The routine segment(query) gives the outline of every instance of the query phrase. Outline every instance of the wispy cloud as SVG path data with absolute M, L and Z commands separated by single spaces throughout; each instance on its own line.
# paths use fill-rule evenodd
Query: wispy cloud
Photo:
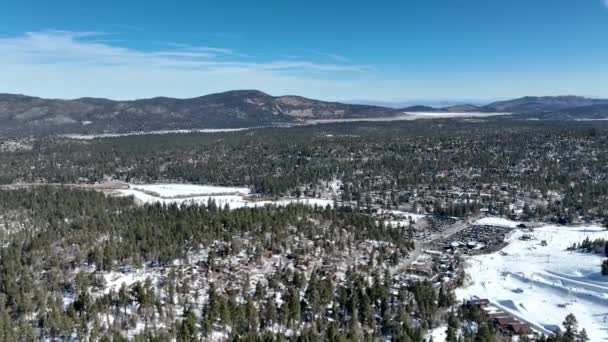
M 352 75 L 361 75 L 372 69 L 367 66 L 351 64 L 342 56 L 327 57 L 332 61 L 320 62 L 298 58 L 288 58 L 261 60 L 234 49 L 211 46 L 196 46 L 178 43 L 158 43 L 158 49 L 147 50 L 125 47 L 119 39 L 119 35 L 103 32 L 90 31 L 84 32 L 48 30 L 24 33 L 18 36 L 0 38 L 0 64 L 3 70 L 0 76 L 0 92 L 18 92 L 35 95 L 59 97 L 104 96 L 118 98 L 130 98 L 160 95 L 183 97 L 199 95 L 203 93 L 240 88 L 256 88 L 276 93 L 301 93 L 307 95 L 323 94 L 328 87 L 341 87 L 342 83 L 335 80 Z
M 342 55 L 336 53 L 332 53 L 314 50 L 312 49 L 303 49 L 301 50 L 315 55 L 324 57 L 331 60 L 338 62 L 345 63 L 349 63 L 350 59 Z
M 329 100 L 364 99 L 399 101 L 410 98 L 503 98 L 542 93 L 546 94 L 579 93 L 605 97 L 604 89 L 608 89 L 607 77 L 596 68 L 589 67 L 570 72 L 561 69 L 530 79 L 528 74 L 510 72 L 481 72 L 475 69 L 454 71 L 440 68 L 401 71 L 370 67 L 347 62 L 348 58 L 321 56 L 307 50 L 291 55 L 292 51 L 268 51 L 263 55 L 251 55 L 244 51 L 224 46 L 198 46 L 176 43 L 157 44 L 147 49 L 128 48 L 121 35 L 108 32 L 89 31 L 85 32 L 55 31 L 30 32 L 15 36 L 0 36 L 0 93 L 16 93 L 57 98 L 74 98 L 88 96 L 128 99 L 157 96 L 188 97 L 234 89 L 257 89 L 276 95 L 293 94 Z
M 15 63 L 32 64 L 43 64 L 47 63 L 60 64 L 143 66 L 147 65 L 161 68 L 216 69 L 223 67 L 264 70 L 280 70 L 330 72 L 360 72 L 365 71 L 367 67 L 342 63 L 318 63 L 301 60 L 275 60 L 256 62 L 249 61 L 246 55 L 232 49 L 218 47 L 198 46 L 175 43 L 164 43 L 168 48 L 151 51 L 138 50 L 111 44 L 111 41 L 98 39 L 109 34 L 101 32 L 43 31 L 39 32 L 30 32 L 18 37 L 4 38 L 0 39 L 0 53 Z

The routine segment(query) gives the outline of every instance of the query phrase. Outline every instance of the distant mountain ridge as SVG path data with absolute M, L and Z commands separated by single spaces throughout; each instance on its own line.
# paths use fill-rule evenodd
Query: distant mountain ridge
M 494 102 L 482 107 L 481 110 L 488 112 L 500 112 L 523 113 L 528 113 L 532 114 L 537 113 L 544 113 L 562 110 L 564 109 L 597 105 L 608 104 L 608 99 L 595 99 L 569 95 L 567 96 L 542 96 L 544 97 L 529 96 L 511 100 Z
M 221 128 L 248 127 L 295 123 L 305 120 L 384 117 L 398 115 L 399 111 L 395 109 L 365 105 L 359 105 L 320 101 L 297 96 L 283 96 L 275 97 L 256 90 L 237 90 L 186 99 L 162 97 L 128 101 L 117 101 L 100 98 L 83 98 L 72 100 L 58 100 L 8 94 L 0 94 L 0 132 L 7 129 L 49 133 L 74 132 L 119 132 L 203 128 Z
M 22 95 L 0 94 L 0 136 L 4 134 L 103 133 L 121 133 L 137 131 L 213 128 L 253 127 L 292 124 L 313 120 L 325 120 L 392 117 L 411 112 L 459 113 L 466 112 L 503 112 L 512 113 L 517 117 L 563 120 L 590 119 L 602 119 L 608 117 L 608 100 L 569 96 L 524 97 L 511 100 L 494 102 L 483 106 L 465 104 L 439 108 L 424 106 L 414 106 L 398 109 L 379 106 L 320 101 L 299 96 L 273 96 L 257 90 L 236 90 L 186 99 L 163 97 L 126 101 L 87 97 L 73 100 L 47 99 Z
M 483 106 L 477 106 L 468 104 L 456 105 L 445 107 L 414 106 L 402 108 L 403 111 L 420 112 L 501 112 L 517 114 L 526 114 L 533 115 L 543 113 L 555 112 L 555 115 L 559 115 L 559 111 L 566 109 L 588 107 L 608 104 L 608 99 L 595 99 L 576 96 L 569 95 L 565 96 L 528 96 L 515 99 L 493 102 Z M 580 111 L 574 111 L 582 114 Z

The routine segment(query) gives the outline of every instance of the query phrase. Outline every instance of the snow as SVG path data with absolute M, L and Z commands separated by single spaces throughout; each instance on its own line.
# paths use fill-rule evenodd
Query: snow
M 572 251 L 565 251 L 567 247 L 588 237 L 592 240 L 599 238 L 608 238 L 608 232 L 599 227 L 579 227 L 543 226 L 525 234 L 532 236 L 531 240 L 524 241 L 519 238 L 525 233 L 517 228 L 508 239 L 509 244 L 499 252 L 471 257 L 466 262 L 466 270 L 471 283 L 456 290 L 457 297 L 462 300 L 475 296 L 489 299 L 493 305 L 529 323 L 546 334 L 552 326 L 560 326 L 567 314 L 574 313 L 579 323 L 579 328 L 585 328 L 593 342 L 608 338 L 608 323 L 603 320 L 608 320 L 608 277 L 602 277 L 600 271 L 601 255 Z M 542 246 L 541 241 L 546 241 L 547 246 Z
M 248 195 L 250 192 L 249 188 L 243 187 L 234 187 L 212 186 L 202 185 L 180 184 L 150 184 L 148 185 L 130 185 L 129 187 L 134 190 L 145 192 L 156 197 L 168 198 L 189 197 L 207 195 L 218 195 L 231 194 Z
M 511 228 L 516 228 L 522 222 L 513 221 L 508 219 L 497 217 L 486 217 L 478 220 L 474 222 L 474 224 L 479 225 L 483 225 L 500 227 Z
M 293 203 L 298 203 L 313 206 L 315 205 L 325 207 L 328 205 L 333 207 L 334 201 L 329 199 L 313 198 L 270 200 L 256 201 L 246 198 L 249 193 L 249 189 L 244 187 L 226 187 L 195 185 L 177 184 L 135 185 L 130 184 L 128 189 L 121 189 L 116 191 L 121 195 L 126 196 L 133 196 L 138 202 L 146 204 L 162 203 L 167 205 L 176 204 L 207 205 L 210 201 L 214 201 L 219 208 L 228 205 L 230 209 L 234 209 L 248 207 L 261 207 L 268 205 L 286 206 Z
M 426 215 L 396 210 L 382 210 L 377 214 L 384 215 L 391 215 L 396 219 L 386 220 L 385 223 L 389 226 L 394 228 L 401 227 L 409 227 L 410 222 L 415 223 L 420 219 L 426 217 Z
M 469 112 L 405 112 L 401 115 L 386 117 L 364 118 L 329 119 L 325 119 L 307 120 L 303 123 L 310 125 L 335 123 L 352 122 L 380 122 L 403 121 L 423 119 L 438 119 L 461 118 L 479 118 L 504 115 L 509 115 L 512 113 L 496 112 L 491 113 Z
M 409 219 L 410 219 L 414 222 L 415 222 L 420 219 L 426 217 L 426 216 L 427 215 L 408 212 L 401 211 L 395 210 L 390 210 L 385 212 L 393 215 L 393 216 L 401 218 L 405 218 L 408 222 L 409 224 Z
M 404 114 L 408 114 L 412 120 L 419 119 L 435 119 L 458 118 L 477 118 L 506 115 L 510 115 L 512 113 L 498 112 L 487 113 L 477 112 L 408 112 Z
M 246 127 L 242 128 L 231 128 L 209 129 L 192 129 L 170 130 L 145 131 L 141 131 L 122 133 L 87 134 L 64 134 L 60 137 L 71 139 L 78 140 L 89 140 L 101 138 L 112 138 L 129 136 L 138 135 L 154 135 L 173 134 L 196 133 L 214 133 L 235 132 L 253 129 L 262 127 Z M 87 121 L 82 121 L 83 125 L 91 124 L 93 122 Z
M 117 291 L 121 288 L 123 284 L 128 287 L 138 282 L 144 283 L 149 278 L 153 284 L 158 282 L 160 278 L 160 270 L 158 269 L 146 268 L 138 269 L 134 269 L 122 272 L 112 271 L 103 273 L 103 277 L 105 282 L 105 286 L 103 292 L 105 295 L 113 291 Z
M 433 329 L 428 332 L 425 338 L 426 341 L 430 341 L 431 337 L 433 342 L 439 342 L 446 341 L 447 335 L 447 327 L 446 325 L 442 325 Z

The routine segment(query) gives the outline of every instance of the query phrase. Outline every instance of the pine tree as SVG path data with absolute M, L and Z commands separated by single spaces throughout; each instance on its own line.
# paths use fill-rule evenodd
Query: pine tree
M 564 328 L 565 332 L 564 333 L 564 338 L 568 341 L 574 341 L 576 336 L 577 332 L 578 323 L 576 318 L 573 314 L 569 313 L 566 317 L 563 323 L 562 324 Z
M 586 342 L 590 340 L 586 331 L 587 330 L 583 328 L 579 333 L 579 341 L 584 342 Z

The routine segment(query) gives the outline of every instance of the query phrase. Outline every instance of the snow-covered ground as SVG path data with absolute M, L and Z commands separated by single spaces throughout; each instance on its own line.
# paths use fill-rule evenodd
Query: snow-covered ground
M 306 124 L 326 124 L 331 123 L 354 122 L 379 122 L 402 121 L 425 119 L 435 119 L 458 118 L 479 118 L 505 115 L 509 115 L 512 113 L 504 113 L 500 112 L 492 113 L 464 112 L 405 112 L 401 115 L 386 117 L 362 118 L 330 119 L 326 119 L 308 120 L 303 123 Z
M 209 129 L 192 129 L 170 130 L 144 131 L 140 131 L 124 133 L 115 133 L 93 134 L 64 134 L 60 137 L 77 140 L 89 140 L 101 138 L 112 138 L 128 136 L 139 135 L 152 135 L 173 134 L 196 133 L 214 133 L 233 132 L 254 129 L 259 127 L 247 127 L 245 128 L 231 128 Z M 88 121 L 88 125 L 93 122 Z
M 210 201 L 214 201 L 216 205 L 223 207 L 227 204 L 230 209 L 234 209 L 246 207 L 261 207 L 267 205 L 272 205 L 285 206 L 294 203 L 299 203 L 312 206 L 316 205 L 324 207 L 328 205 L 333 206 L 334 202 L 332 199 L 310 198 L 291 199 L 254 201 L 245 197 L 249 194 L 249 189 L 244 187 L 226 187 L 195 185 L 177 184 L 134 185 L 130 184 L 128 189 L 115 190 L 120 194 L 126 196 L 133 196 L 138 202 L 146 204 L 161 203 L 169 205 L 178 204 L 207 205 Z
M 410 116 L 410 120 L 421 119 L 429 119 L 462 118 L 479 118 L 495 116 L 509 115 L 512 113 L 495 112 L 491 113 L 473 112 L 408 112 L 404 113 Z
M 396 217 L 396 218 L 400 218 L 408 220 L 411 219 L 415 223 L 418 219 L 426 217 L 428 215 L 422 214 L 414 213 L 396 210 L 385 210 L 380 213 L 389 214 L 390 214 Z
M 432 342 L 441 342 L 446 340 L 447 336 L 447 327 L 446 325 L 442 325 L 440 326 L 435 328 L 431 330 L 426 334 L 425 339 L 426 341 L 430 341 L 432 337 Z
M 513 221 L 508 219 L 497 217 L 485 217 L 475 221 L 474 224 L 479 225 L 484 225 L 500 227 L 511 228 L 515 228 L 522 222 Z
M 601 255 L 572 251 L 565 251 L 567 247 L 588 237 L 592 240 L 599 238 L 608 238 L 608 232 L 599 227 L 578 227 L 544 226 L 536 229 L 531 233 L 516 229 L 509 239 L 509 244 L 502 251 L 490 254 L 474 256 L 466 261 L 466 270 L 471 282 L 456 291 L 457 297 L 462 300 L 477 296 L 481 298 L 487 298 L 496 306 L 547 331 L 556 326 L 560 326 L 567 314 L 573 313 L 579 321 L 579 328 L 586 328 L 592 341 L 608 340 L 608 277 L 603 277 L 600 272 L 600 265 L 603 259 Z M 531 236 L 531 240 L 520 239 L 524 234 Z
M 396 210 L 382 210 L 377 214 L 382 215 L 389 215 L 395 218 L 394 219 L 386 220 L 385 224 L 392 227 L 409 227 L 410 222 L 415 223 L 420 219 L 426 217 L 426 215 Z
M 248 187 L 234 187 L 212 186 L 202 185 L 180 184 L 149 184 L 147 185 L 129 185 L 130 188 L 137 191 L 145 192 L 156 197 L 169 198 L 186 197 L 222 195 L 230 194 L 233 195 L 247 195 L 251 193 Z

